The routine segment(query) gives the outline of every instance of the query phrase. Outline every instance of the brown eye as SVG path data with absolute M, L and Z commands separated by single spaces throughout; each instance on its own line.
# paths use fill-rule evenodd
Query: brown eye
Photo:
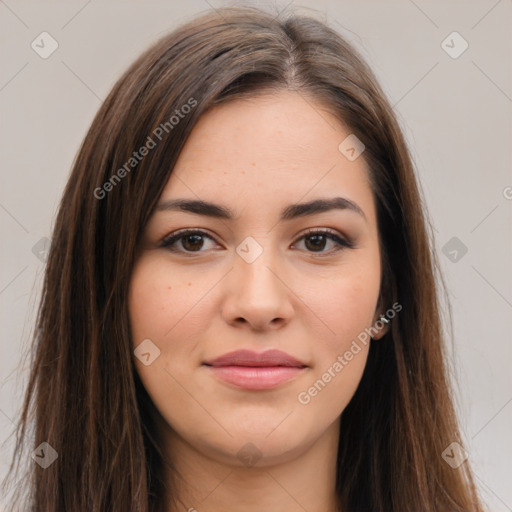
M 190 235 L 186 235 L 181 238 L 182 247 L 187 250 L 194 251 L 200 250 L 204 242 L 202 239 L 202 235 L 194 234 Z
M 304 241 L 305 251 L 312 253 L 316 253 L 322 256 L 325 255 L 329 255 L 345 248 L 353 248 L 354 244 L 348 240 L 339 236 L 334 232 L 323 230 L 317 230 L 315 231 L 311 231 L 302 236 L 299 240 L 299 242 Z M 332 249 L 325 250 L 330 241 L 332 244 Z
M 197 253 L 204 252 L 203 249 L 206 241 L 210 241 L 215 242 L 213 238 L 204 232 L 195 230 L 184 230 L 170 235 L 161 242 L 160 247 L 165 248 L 173 252 L 192 253 Z
M 313 235 L 309 235 L 305 237 L 305 245 L 309 250 L 314 251 L 322 251 L 325 247 L 327 239 L 324 235 L 315 234 Z

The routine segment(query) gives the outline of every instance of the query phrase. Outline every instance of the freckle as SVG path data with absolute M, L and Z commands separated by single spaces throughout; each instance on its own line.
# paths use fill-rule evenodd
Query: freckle
M 188 286 L 191 286 L 191 283 L 188 283 Z

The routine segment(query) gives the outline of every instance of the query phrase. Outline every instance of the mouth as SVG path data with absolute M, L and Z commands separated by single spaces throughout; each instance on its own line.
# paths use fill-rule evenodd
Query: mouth
M 246 390 L 264 390 L 273 389 L 297 377 L 306 370 L 308 366 L 287 353 L 277 350 L 271 350 L 261 353 L 245 350 L 239 350 L 221 356 L 215 359 L 204 362 L 203 365 L 217 378 L 224 382 Z

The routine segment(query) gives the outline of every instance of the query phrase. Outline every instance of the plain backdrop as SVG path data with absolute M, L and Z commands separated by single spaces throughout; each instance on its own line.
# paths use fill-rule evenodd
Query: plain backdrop
M 511 337 L 512 332 L 511 225 L 512 187 L 511 164 L 512 61 L 511 0 L 471 1 L 349 1 L 297 1 L 256 3 L 278 11 L 285 7 L 324 19 L 357 47 L 370 64 L 393 105 L 411 148 L 436 236 L 436 247 L 448 287 L 454 322 L 452 366 L 465 443 L 484 498 L 492 512 L 512 511 L 512 404 Z M 21 356 L 31 333 L 44 270 L 45 239 L 50 237 L 56 210 L 76 152 L 97 110 L 122 71 L 153 41 L 195 15 L 227 4 L 221 1 L 192 0 L 173 2 L 122 2 L 104 1 L 28 2 L 1 0 L 0 5 L 0 88 L 1 172 L 0 205 L 1 254 L 0 277 L 0 442 L 5 441 L 0 456 L 0 479 L 5 474 L 12 447 L 12 433 L 27 374 Z M 47 32 L 59 47 L 45 59 L 30 44 L 47 38 L 46 51 L 51 50 L 51 39 L 39 34 Z

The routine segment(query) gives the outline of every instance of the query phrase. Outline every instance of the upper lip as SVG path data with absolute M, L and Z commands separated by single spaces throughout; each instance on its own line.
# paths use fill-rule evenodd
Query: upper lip
M 278 366 L 295 367 L 302 368 L 307 366 L 294 357 L 282 351 L 273 349 L 260 353 L 248 350 L 239 350 L 227 353 L 217 358 L 203 362 L 206 365 L 215 367 L 234 366 L 261 367 L 274 367 Z

